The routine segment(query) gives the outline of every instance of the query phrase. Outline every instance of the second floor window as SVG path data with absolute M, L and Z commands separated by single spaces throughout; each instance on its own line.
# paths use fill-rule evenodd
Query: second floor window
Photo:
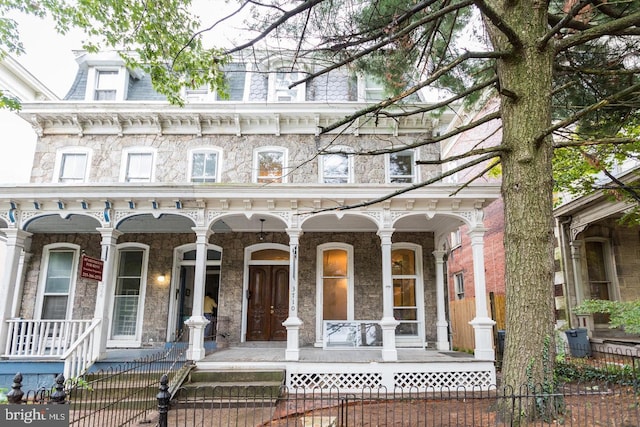
M 117 91 L 118 79 L 118 71 L 114 70 L 98 70 L 96 73 L 94 99 L 99 101 L 110 100 L 115 100 Z
M 414 151 L 401 151 L 403 152 L 390 153 L 388 157 L 388 171 L 389 175 L 388 182 L 393 183 L 411 183 L 415 182 L 414 157 Z
M 84 182 L 86 177 L 87 167 L 87 161 L 88 155 L 85 153 L 62 153 L 60 161 L 59 173 L 58 178 L 58 182 L 68 182 L 66 183 Z
M 199 151 L 192 153 L 191 164 L 191 182 L 198 182 L 202 183 L 209 182 L 218 182 L 218 153 L 214 151 Z
M 124 180 L 126 182 L 152 182 L 153 162 L 153 153 L 128 153 Z
M 342 153 L 332 153 L 330 154 L 326 154 L 321 157 L 321 182 L 323 183 L 334 184 L 347 183 L 351 182 L 351 159 L 349 155 Z
M 284 173 L 286 158 L 284 150 L 274 149 L 267 149 L 256 152 L 256 176 L 254 181 L 258 183 L 278 183 L 285 182 Z

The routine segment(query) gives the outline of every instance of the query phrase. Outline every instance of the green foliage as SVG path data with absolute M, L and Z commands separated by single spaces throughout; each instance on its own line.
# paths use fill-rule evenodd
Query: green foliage
M 635 385 L 639 374 L 638 369 L 629 364 L 621 363 L 591 363 L 591 360 L 582 358 L 562 358 L 556 361 L 555 373 L 559 381 L 568 382 L 595 383 L 602 384 Z
M 8 389 L 6 388 L 0 388 L 0 404 L 4 404 L 8 403 L 8 399 L 6 394 L 8 391 Z
M 640 334 L 640 300 L 630 301 L 590 300 L 584 301 L 573 309 L 575 314 L 589 314 L 598 313 L 609 314 L 610 318 L 610 328 L 624 327 L 625 332 L 632 334 Z
M 556 419 L 564 412 L 565 406 L 563 398 L 558 392 L 558 383 L 555 374 L 555 361 L 552 355 L 552 341 L 551 337 L 547 335 L 544 339 L 542 353 L 542 383 L 538 382 L 538 377 L 533 372 L 535 360 L 531 360 L 526 368 L 527 387 L 533 396 L 534 402 L 534 412 L 527 413 L 530 418 L 540 419 L 549 422 Z

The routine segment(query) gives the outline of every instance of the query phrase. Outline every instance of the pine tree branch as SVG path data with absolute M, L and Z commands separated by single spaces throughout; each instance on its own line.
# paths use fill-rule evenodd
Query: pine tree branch
M 545 139 L 548 136 L 557 130 L 570 125 L 576 122 L 581 118 L 590 113 L 593 112 L 633 94 L 638 91 L 640 91 L 640 83 L 637 83 L 614 94 L 584 108 L 580 110 L 573 115 L 557 122 L 555 124 L 539 133 L 535 140 L 535 144 L 539 147 Z
M 538 46 L 537 47 L 539 51 L 544 50 L 547 45 L 548 41 L 557 34 L 571 21 L 587 6 L 594 2 L 594 0 L 582 0 L 574 5 L 566 14 L 562 19 L 555 24 L 538 42 Z
M 315 214 L 324 212 L 348 210 L 369 206 L 388 200 L 394 197 L 417 189 L 422 188 L 442 180 L 443 179 L 465 169 L 496 157 L 495 153 L 486 155 L 472 160 L 465 164 L 450 170 L 428 180 L 408 186 L 378 198 L 373 199 L 363 202 L 351 205 L 343 206 L 338 206 L 333 208 L 329 208 L 314 210 L 310 212 L 304 212 L 307 214 Z
M 568 36 L 556 42 L 555 47 L 556 54 L 557 53 L 570 48 L 607 35 L 618 35 L 623 31 L 631 28 L 640 25 L 640 11 L 637 11 L 624 17 L 594 26 L 588 29 Z
M 450 156 L 444 159 L 434 160 L 419 160 L 415 162 L 418 165 L 438 165 L 462 159 L 479 155 L 492 153 L 498 156 L 509 149 L 503 145 L 498 145 L 490 147 L 474 149 L 461 154 Z
M 327 133 L 349 123 L 350 124 L 358 118 L 371 113 L 377 113 L 385 108 L 395 104 L 399 101 L 417 92 L 421 89 L 431 84 L 463 62 L 472 58 L 484 58 L 484 59 L 501 57 L 505 54 L 501 52 L 465 52 L 450 63 L 433 74 L 426 80 L 399 94 L 382 101 L 377 104 L 370 106 L 360 110 L 355 113 L 348 116 L 325 127 L 321 127 L 321 133 Z
M 450 193 L 450 197 L 456 196 L 457 194 L 470 185 L 471 183 L 480 178 L 488 172 L 495 167 L 501 163 L 500 158 L 497 162 L 493 163 L 491 163 L 481 171 L 478 173 L 473 177 L 465 182 L 461 185 L 460 185 L 458 189 L 451 194 Z
M 640 139 L 636 138 L 628 137 L 616 137 L 612 138 L 600 138 L 596 140 L 563 141 L 559 142 L 554 142 L 553 147 L 554 149 L 558 148 L 581 147 L 586 146 L 609 145 L 619 145 L 636 143 L 640 142 Z

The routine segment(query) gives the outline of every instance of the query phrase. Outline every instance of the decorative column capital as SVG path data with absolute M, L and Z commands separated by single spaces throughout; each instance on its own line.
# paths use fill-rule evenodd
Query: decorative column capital
M 382 244 L 391 244 L 391 240 L 393 233 L 396 230 L 392 228 L 385 228 L 377 230 L 377 234 L 380 238 Z
M 208 243 L 209 236 L 210 237 L 213 233 L 213 232 L 210 228 L 206 227 L 192 227 L 192 229 L 196 235 L 197 241 L 199 243 Z
M 447 253 L 447 251 L 443 250 L 434 250 L 432 253 L 434 257 L 437 264 L 442 264 L 444 261 L 444 257 Z

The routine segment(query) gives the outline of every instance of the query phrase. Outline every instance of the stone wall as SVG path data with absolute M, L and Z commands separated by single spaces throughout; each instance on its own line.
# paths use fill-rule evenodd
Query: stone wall
M 301 334 L 301 345 L 308 345 L 315 342 L 316 302 L 316 264 L 317 246 L 324 243 L 337 242 L 351 244 L 354 249 L 354 298 L 355 318 L 361 320 L 379 320 L 382 316 L 382 278 L 380 239 L 375 233 L 306 233 L 300 238 L 299 257 L 299 316 L 305 322 Z M 166 341 L 170 301 L 170 279 L 161 284 L 156 280 L 159 275 L 170 277 L 173 269 L 174 247 L 196 242 L 193 234 L 140 234 L 130 233 L 120 236 L 118 243 L 141 243 L 149 246 L 149 254 L 142 334 L 142 343 L 147 344 Z M 229 316 L 229 342 L 236 343 L 241 339 L 244 261 L 244 249 L 259 242 L 255 233 L 225 233 L 211 235 L 210 242 L 223 248 L 220 291 L 218 298 L 218 316 Z M 36 295 L 42 267 L 43 248 L 48 244 L 65 242 L 76 244 L 89 256 L 100 258 L 100 234 L 34 234 L 31 247 L 32 256 L 27 266 L 20 315 L 24 318 L 34 318 Z M 435 341 L 436 302 L 435 277 L 433 266 L 433 235 L 429 233 L 398 233 L 393 236 L 393 242 L 410 242 L 422 245 L 426 334 L 428 341 Z M 73 313 L 73 319 L 93 319 L 97 287 L 97 281 L 77 277 Z M 288 236 L 284 233 L 269 233 L 269 242 L 288 245 Z M 114 289 L 109 285 L 108 289 L 111 293 Z
M 69 147 L 84 147 L 92 150 L 89 181 L 93 183 L 119 183 L 123 149 L 137 147 L 147 147 L 156 149 L 155 183 L 188 183 L 189 150 L 196 148 L 218 148 L 222 150 L 221 169 L 221 182 L 226 183 L 250 183 L 252 179 L 253 149 L 264 146 L 276 146 L 288 149 L 288 162 L 287 179 L 289 183 L 318 183 L 318 159 L 314 157 L 318 148 L 335 146 L 334 137 L 306 135 L 251 135 L 239 136 L 219 135 L 198 137 L 189 135 L 129 135 L 125 137 L 96 135 L 45 135 L 37 141 L 31 178 L 31 183 L 51 183 L 53 178 L 57 150 Z M 385 167 L 384 156 L 375 156 L 355 156 L 354 161 L 354 183 L 385 184 Z M 359 152 L 413 143 L 420 137 L 388 137 L 384 139 L 376 136 L 343 136 L 340 140 L 340 145 Z M 420 147 L 416 158 L 422 160 L 436 159 L 438 151 L 435 145 Z M 432 177 L 439 168 L 435 166 L 420 166 L 419 170 L 422 180 Z

